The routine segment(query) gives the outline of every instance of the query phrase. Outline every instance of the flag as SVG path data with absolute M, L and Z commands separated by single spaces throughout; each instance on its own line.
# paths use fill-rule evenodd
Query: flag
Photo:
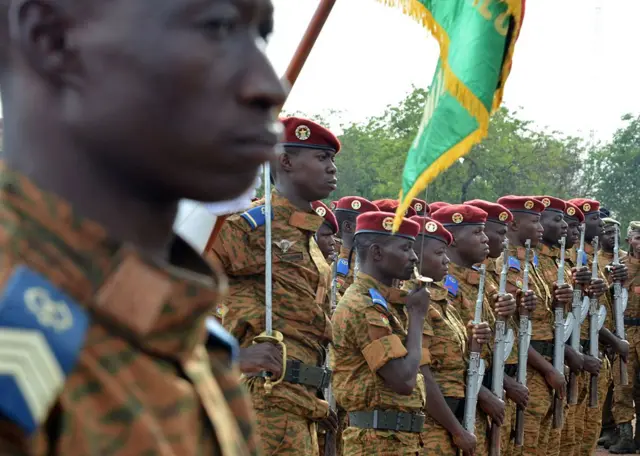
M 408 153 L 403 172 L 400 200 L 394 223 L 394 231 L 398 229 L 403 215 L 413 199 L 419 197 L 430 182 L 468 152 L 487 135 L 490 113 L 500 106 L 505 83 L 510 71 L 515 44 L 522 24 L 525 0 L 377 0 L 384 4 L 398 8 L 427 28 L 439 43 L 440 54 L 417 135 Z

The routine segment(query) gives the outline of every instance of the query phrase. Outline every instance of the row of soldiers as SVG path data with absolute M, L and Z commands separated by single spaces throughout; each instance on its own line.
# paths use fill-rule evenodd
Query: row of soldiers
M 396 234 L 391 231 L 398 202 L 390 199 L 372 201 L 356 196 L 340 198 L 328 207 L 317 200 L 328 198 L 336 185 L 334 157 L 340 150 L 340 142 L 325 128 L 307 119 L 286 118 L 284 150 L 274 171 L 275 193 L 271 196 L 273 253 L 272 264 L 273 329 L 283 335 L 283 344 L 259 343 L 264 330 L 265 213 L 263 200 L 255 201 L 252 210 L 228 218 L 210 254 L 223 265 L 230 280 L 230 295 L 217 307 L 217 316 L 241 345 L 240 365 L 257 415 L 258 431 L 265 454 L 423 455 L 452 455 L 456 454 L 593 455 L 600 432 L 604 399 L 622 359 L 633 379 L 637 359 L 624 339 L 615 335 L 614 282 L 627 285 L 637 278 L 636 256 L 617 257 L 619 223 L 601 218 L 599 202 L 582 198 L 566 201 L 550 196 L 506 196 L 495 202 L 475 200 L 461 204 L 431 203 L 415 198 Z M 627 287 L 631 294 L 628 315 L 638 310 L 638 285 Z M 632 224 L 627 235 L 631 245 L 638 244 L 640 225 Z M 621 402 L 630 387 L 615 380 Z M 469 369 L 473 358 L 481 359 L 482 368 Z M 621 416 L 622 430 L 632 419 Z M 332 447 L 338 433 L 337 451 Z

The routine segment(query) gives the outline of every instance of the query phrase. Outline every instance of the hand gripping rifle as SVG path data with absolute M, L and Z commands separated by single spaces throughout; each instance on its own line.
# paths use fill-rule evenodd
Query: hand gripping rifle
M 505 339 L 506 321 L 505 317 L 497 316 L 495 324 L 495 339 L 492 364 L 492 391 L 499 399 L 503 400 L 504 392 L 504 385 Z M 508 253 L 509 241 L 505 238 L 503 245 L 502 259 L 503 261 L 499 286 L 499 296 L 503 296 L 506 292 L 506 287 L 508 271 Z M 493 422 L 491 426 L 490 443 L 490 456 L 499 456 L 501 451 L 500 444 L 500 427 L 497 423 Z
M 580 353 L 580 338 L 582 318 L 582 295 L 583 291 L 581 287 L 575 285 L 573 293 L 572 311 L 574 318 L 574 327 L 571 334 L 570 344 L 573 350 Z M 569 404 L 576 405 L 578 401 L 577 372 L 570 371 L 568 399 Z M 585 224 L 583 223 L 580 228 L 580 242 L 577 254 L 576 266 L 578 270 L 584 266 Z
M 561 302 L 557 302 L 554 311 L 555 316 L 554 327 L 554 356 L 553 363 L 554 369 L 564 376 L 564 350 L 565 346 L 564 329 L 565 325 L 564 312 L 564 307 Z M 563 425 L 563 403 L 557 391 L 554 394 L 553 425 L 554 429 L 560 429 Z M 565 261 L 565 256 L 566 238 L 562 237 L 560 241 L 560 262 L 558 266 L 557 285 L 559 286 L 564 285 L 565 281 L 564 277 Z
M 613 285 L 613 295 L 615 319 L 615 330 L 616 336 L 622 340 L 625 340 L 624 315 L 626 306 L 622 294 L 622 285 L 620 281 L 615 281 Z M 615 237 L 613 255 L 613 266 L 620 266 L 619 255 L 619 228 L 616 224 L 615 229 Z M 629 382 L 626 362 L 624 362 L 620 357 L 620 371 L 621 385 L 626 386 L 630 383 Z
M 590 357 L 599 358 L 599 347 L 598 343 L 599 339 L 599 326 L 598 322 L 599 312 L 599 305 L 598 300 L 595 296 L 591 296 L 590 299 L 589 313 L 590 321 L 589 331 L 590 347 Z M 591 374 L 590 383 L 589 408 L 596 408 L 598 405 L 598 375 Z M 593 251 L 592 274 L 592 280 L 596 280 L 598 277 L 598 254 L 597 256 L 599 239 L 596 235 L 592 241 Z
M 532 329 L 527 309 L 522 305 L 519 310 L 520 315 L 519 322 L 519 336 L 517 381 L 525 387 L 527 383 L 527 370 L 528 350 L 530 341 L 532 334 Z M 529 266 L 531 246 L 531 241 L 527 240 L 525 244 L 526 249 L 525 254 L 525 261 L 522 282 L 522 298 L 529 291 Z M 516 427 L 515 442 L 517 446 L 522 446 L 524 439 L 524 408 L 518 407 L 516 413 Z
M 333 253 L 332 258 L 333 262 L 332 267 L 330 300 L 331 312 L 332 316 L 337 306 L 337 272 L 338 256 Z M 327 430 L 325 435 L 324 456 L 332 456 L 336 454 L 335 447 L 335 435 L 333 431 Z M 332 392 L 331 383 L 330 381 L 325 391 L 325 397 L 331 409 L 336 411 L 336 403 L 335 398 Z M 325 370 L 328 372 L 330 368 L 329 350 L 327 348 L 325 359 Z
M 476 409 L 479 390 L 483 380 L 485 364 L 481 357 L 481 347 L 474 339 L 471 335 L 471 346 L 469 364 L 467 374 L 464 414 L 463 425 L 466 430 L 475 435 L 475 429 Z M 486 275 L 486 265 L 481 265 L 480 270 L 480 279 L 475 309 L 473 324 L 476 325 L 481 322 L 482 316 L 484 288 Z

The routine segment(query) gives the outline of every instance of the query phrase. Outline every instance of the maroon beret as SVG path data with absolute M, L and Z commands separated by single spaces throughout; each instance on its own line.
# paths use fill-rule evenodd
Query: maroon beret
M 508 209 L 503 206 L 499 204 L 486 201 L 478 199 L 473 199 L 475 200 L 468 201 L 463 204 L 467 205 L 471 205 L 475 207 L 479 208 L 483 210 L 487 213 L 487 220 L 492 222 L 499 223 L 505 225 L 513 220 L 513 215 Z
M 411 203 L 411 207 L 415 210 L 416 214 L 420 216 L 425 216 L 430 214 L 430 208 L 426 201 L 416 198 L 414 198 Z
M 584 223 L 585 219 L 584 213 L 581 211 L 579 207 L 569 201 L 566 201 L 565 216 L 576 220 L 580 223 Z
M 549 196 L 536 196 L 535 198 L 543 203 L 545 210 L 558 212 L 560 213 L 564 213 L 566 206 L 566 202 L 561 199 Z
M 338 223 L 336 218 L 332 211 L 321 201 L 315 201 L 310 204 L 316 213 L 316 214 L 324 218 L 326 223 L 332 228 L 334 234 L 337 234 L 339 229 Z
M 445 243 L 449 246 L 453 241 L 453 235 L 439 222 L 431 218 L 423 216 L 414 216 L 409 219 L 419 224 L 421 228 L 420 234 L 426 237 L 437 239 Z
M 450 203 L 439 201 L 438 202 L 434 202 L 429 204 L 430 213 L 432 214 L 436 212 L 438 210 L 446 206 L 450 205 Z
M 389 199 L 379 199 L 372 202 L 378 207 L 380 211 L 387 212 L 391 212 L 395 213 L 401 203 L 397 200 Z M 405 212 L 404 216 L 408 218 L 417 215 L 416 211 L 413 207 L 409 206 L 409 208 Z
M 448 205 L 440 209 L 431 215 L 433 219 L 441 223 L 446 227 L 450 227 L 468 225 L 476 225 L 485 223 L 487 219 L 487 212 L 481 209 L 471 205 L 459 204 Z
M 540 214 L 545 208 L 543 203 L 532 196 L 522 196 L 508 195 L 510 196 L 505 196 L 498 199 L 497 203 L 505 207 L 513 213 L 518 212 L 534 214 Z
M 281 120 L 284 127 L 284 140 L 282 145 L 286 146 L 328 150 L 334 151 L 336 153 L 340 152 L 341 145 L 336 136 L 324 127 L 310 120 L 296 117 L 288 117 Z
M 584 213 L 585 217 L 591 213 L 599 212 L 600 204 L 598 201 L 590 199 L 579 198 L 569 200 L 569 202 L 573 204 L 579 208 Z
M 355 235 L 368 233 L 394 235 L 404 237 L 415 240 L 420 230 L 420 225 L 413 221 L 403 218 L 399 229 L 396 233 L 392 233 L 395 213 L 377 211 L 379 212 L 369 212 L 359 215 L 356 220 L 356 230 Z
M 336 211 L 346 211 L 361 214 L 374 211 L 379 211 L 379 208 L 375 204 L 364 198 L 357 196 L 348 196 L 342 198 L 336 202 Z

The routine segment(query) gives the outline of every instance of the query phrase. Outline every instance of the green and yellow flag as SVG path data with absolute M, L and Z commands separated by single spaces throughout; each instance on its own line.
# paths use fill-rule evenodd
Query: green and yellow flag
M 440 56 L 417 135 L 408 153 L 403 173 L 399 207 L 395 217 L 394 231 L 399 228 L 402 217 L 414 197 L 419 197 L 429 183 L 487 135 L 490 113 L 501 104 L 504 85 L 510 71 L 515 44 L 522 24 L 525 0 L 377 0 L 387 5 L 401 8 L 405 13 L 418 21 L 432 33 L 439 43 Z

